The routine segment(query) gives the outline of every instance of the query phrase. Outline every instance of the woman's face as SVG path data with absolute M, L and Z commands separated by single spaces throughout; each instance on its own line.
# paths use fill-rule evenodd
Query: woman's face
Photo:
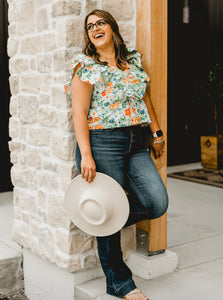
M 113 32 L 109 24 L 105 22 L 105 26 L 101 28 L 97 28 L 96 26 L 93 27 L 93 31 L 89 32 L 88 30 L 88 35 L 91 42 L 92 43 L 93 43 L 96 48 L 104 48 L 114 44 L 113 39 Z M 103 21 L 104 19 L 95 15 L 90 15 L 87 21 L 87 26 L 90 24 L 94 24 L 98 21 L 101 20 Z

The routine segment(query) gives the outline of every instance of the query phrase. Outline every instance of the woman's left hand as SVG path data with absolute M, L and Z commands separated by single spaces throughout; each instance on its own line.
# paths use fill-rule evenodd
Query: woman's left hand
M 163 139 L 163 135 L 162 137 L 158 137 L 153 139 L 151 143 L 151 146 L 155 156 L 155 158 L 159 158 L 163 153 L 165 150 L 164 146 L 165 146 L 164 140 Z

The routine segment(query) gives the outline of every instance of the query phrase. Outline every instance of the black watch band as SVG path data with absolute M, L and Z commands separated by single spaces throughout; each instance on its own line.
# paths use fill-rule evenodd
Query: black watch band
M 153 138 L 164 136 L 163 135 L 163 134 L 162 130 L 159 130 L 157 131 L 153 133 L 152 132 Z

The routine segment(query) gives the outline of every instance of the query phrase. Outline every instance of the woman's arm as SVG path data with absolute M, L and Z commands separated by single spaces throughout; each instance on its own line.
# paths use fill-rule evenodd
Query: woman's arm
M 151 123 L 149 125 L 151 132 L 154 133 L 159 130 L 161 129 L 159 125 L 159 124 L 154 108 L 150 99 L 148 85 L 146 91 L 144 98 L 144 101 L 146 105 L 147 109 L 151 119 Z M 161 156 L 164 150 L 164 141 L 159 143 L 159 141 L 161 141 L 163 140 L 163 136 L 154 138 L 152 138 L 156 141 L 158 141 L 158 143 L 154 143 L 153 141 L 152 145 L 154 152 L 156 158 Z
M 96 166 L 92 155 L 90 141 L 88 122 L 87 118 L 93 89 L 93 85 L 89 83 L 83 82 L 79 77 L 75 76 L 78 69 L 78 66 L 73 77 L 71 86 L 72 96 L 72 113 L 74 124 L 77 141 L 80 149 L 81 155 L 81 173 L 83 178 L 90 183 L 92 182 L 96 174 Z

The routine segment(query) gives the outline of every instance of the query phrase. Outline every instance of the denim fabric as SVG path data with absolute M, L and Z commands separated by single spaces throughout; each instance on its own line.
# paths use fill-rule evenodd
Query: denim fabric
M 130 214 L 125 227 L 145 219 L 153 219 L 158 218 L 166 212 L 168 205 L 168 198 L 166 189 L 149 153 L 146 148 L 146 139 L 149 132 L 148 127 L 132 126 L 128 127 L 108 129 L 98 129 L 90 130 L 90 139 L 92 152 L 96 165 L 96 171 L 107 174 L 113 178 L 129 193 Z M 107 289 L 107 293 L 118 297 L 122 297 L 135 288 L 135 284 L 132 278 L 132 274 L 130 270 L 123 261 L 120 243 L 120 231 L 110 236 L 102 237 L 97 237 L 98 247 L 98 251 L 102 267 L 106 277 Z M 76 162 L 79 173 L 81 171 L 81 153 L 77 144 L 76 153 Z

